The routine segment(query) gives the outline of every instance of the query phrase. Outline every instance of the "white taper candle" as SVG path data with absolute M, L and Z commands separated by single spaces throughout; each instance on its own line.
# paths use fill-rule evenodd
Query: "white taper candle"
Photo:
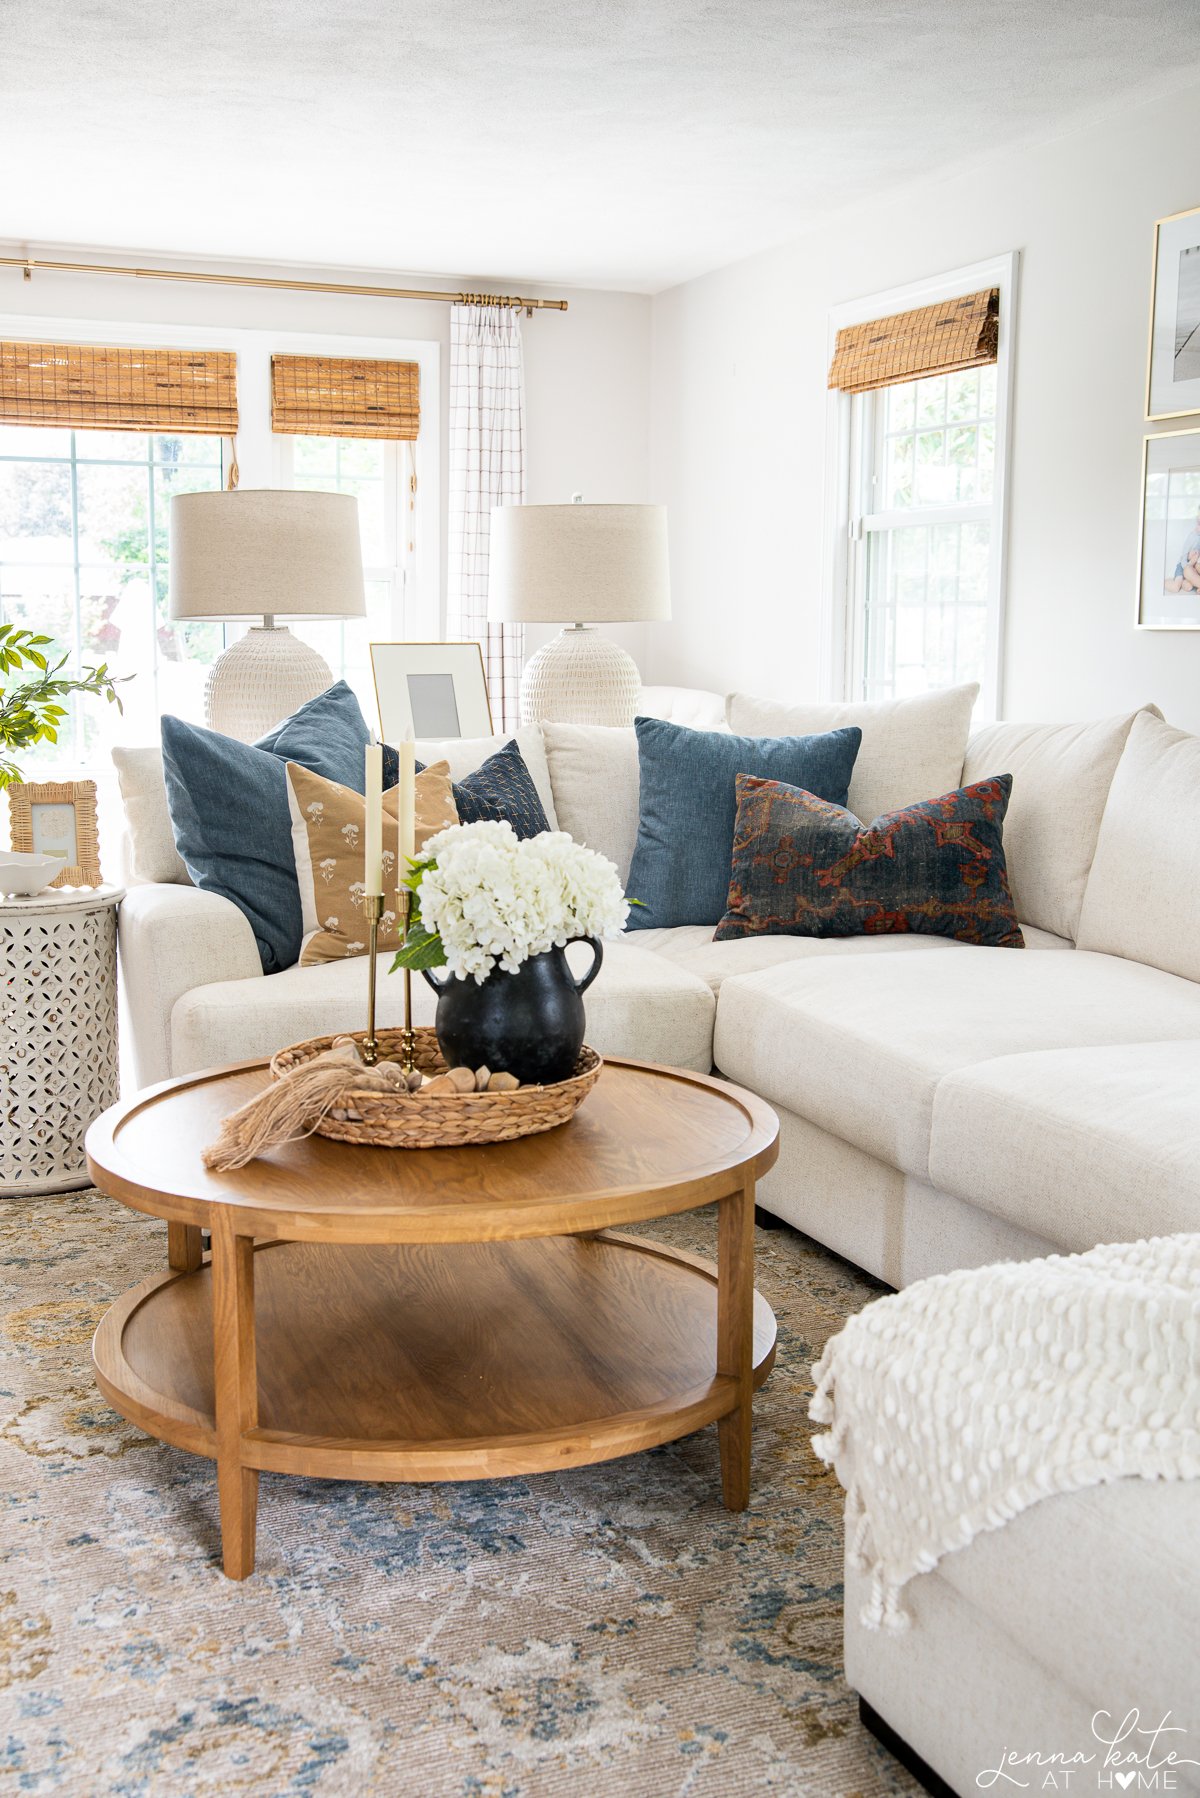
M 405 881 L 409 872 L 409 863 L 415 856 L 415 742 L 410 729 L 399 746 L 398 847 L 399 851 L 398 880 Z
M 383 891 L 382 834 L 382 746 L 371 742 L 365 748 L 365 815 L 364 888 L 367 895 L 381 895 Z

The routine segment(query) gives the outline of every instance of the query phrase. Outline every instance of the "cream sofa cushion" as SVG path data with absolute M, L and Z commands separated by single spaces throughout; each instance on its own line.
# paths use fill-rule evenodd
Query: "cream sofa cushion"
M 712 926 L 668 927 L 636 933 L 634 941 L 706 981 L 717 994 L 726 978 L 768 970 L 811 958 L 850 958 L 962 947 L 951 939 L 912 934 L 895 934 L 836 939 L 778 935 L 764 935 L 714 943 Z
M 631 727 L 610 727 L 548 722 L 541 727 L 558 825 L 577 841 L 608 857 L 616 866 L 623 886 L 627 880 L 639 825 L 639 761 L 636 731 Z
M 863 733 L 849 789 L 849 808 L 866 824 L 884 813 L 952 791 L 962 784 L 963 762 L 978 684 L 971 684 L 906 699 L 876 703 L 788 704 L 732 693 L 727 700 L 727 722 L 734 733 L 755 736 L 800 735 L 857 725 Z
M 158 744 L 144 747 L 116 747 L 110 752 L 117 774 L 126 821 L 128 839 L 127 872 L 131 881 L 187 885 L 193 884 L 176 846 L 167 803 L 161 748 Z
M 1104 1243 L 1200 1229 L 1200 1156 L 1196 1155 L 1200 1110 L 1200 1039 L 1196 1040 L 1054 1050 L 1015 1055 L 947 1074 L 935 1093 L 929 1165 L 933 1182 L 1022 1227 L 1049 1236 L 1074 1253 Z
M 250 990 L 242 980 L 224 981 L 186 991 L 175 1003 L 171 1018 L 172 1073 L 181 1074 L 242 1058 L 268 1054 L 285 1045 L 319 1035 L 364 1027 L 366 1008 L 366 963 L 360 958 L 304 968 L 296 966 L 256 981 Z M 620 939 L 604 945 L 603 967 L 585 996 L 587 1041 L 602 1054 L 627 1055 L 708 1072 L 712 1064 L 713 995 L 704 981 Z M 403 982 L 380 967 L 377 979 L 378 1023 L 391 1027 L 403 1023 Z M 418 975 L 412 982 L 415 1023 L 432 1024 L 436 1002 L 433 992 Z M 567 953 L 579 974 L 590 964 L 590 950 L 583 944 Z
M 636 708 L 637 715 L 656 717 L 691 728 L 720 731 L 726 730 L 726 699 L 720 694 L 710 690 L 668 686 L 649 686 L 641 689 Z
M 418 739 L 415 746 L 418 759 L 427 765 L 443 761 L 448 763 L 452 780 L 457 782 L 478 769 L 488 758 L 501 750 L 511 741 L 515 741 L 533 780 L 551 829 L 558 829 L 552 785 L 541 730 L 536 724 L 485 738 L 436 740 Z
M 1046 953 L 957 945 L 952 953 L 810 958 L 763 972 L 725 980 L 720 989 L 714 1055 L 721 1072 L 901 1169 L 927 1179 L 934 1095 L 942 1078 L 958 1069 L 1033 1050 L 1200 1038 L 1200 986 L 1120 958 L 1082 953 Z
M 1108 793 L 1136 712 L 1089 723 L 1048 725 L 1007 723 L 993 724 L 972 735 L 967 747 L 963 771 L 964 784 L 1008 772 L 1015 777 L 1003 831 L 1008 875 L 1019 919 L 1074 940 Z
M 1132 1710 L 1150 1732 L 1167 1716 L 1186 1733 L 1160 1736 L 1151 1764 L 1180 1798 L 1200 1791 L 1200 1767 L 1163 1764 L 1171 1748 L 1181 1760 L 1199 1760 L 1194 1639 L 1200 1595 L 1200 1564 L 1193 1550 L 1200 1531 L 1200 1482 L 1123 1479 L 1037 1502 L 1001 1528 L 985 1532 L 909 1584 L 903 1596 L 913 1627 L 903 1632 L 864 1628 L 859 1619 L 869 1595 L 869 1576 L 846 1563 L 846 1678 L 958 1794 L 1021 1794 L 1122 1792 L 1091 1726 L 1096 1711 L 1109 1712 L 1112 1735 Z M 1119 1751 L 1143 1757 L 1123 1775 L 1130 1795 L 1154 1789 L 1155 1774 L 1145 1772 L 1150 1735 L 1130 1736 Z M 1007 1752 L 1064 1756 L 1057 1766 L 1016 1765 L 993 1783 L 987 1777 Z
M 705 924 L 657 928 L 636 933 L 636 944 L 663 956 L 708 982 L 715 994 L 729 976 L 752 973 L 806 958 L 902 953 L 925 949 L 951 949 L 965 946 L 949 938 L 917 934 L 886 934 L 842 939 L 767 935 L 713 942 L 713 928 Z M 1073 943 L 1029 926 L 1022 926 L 1026 949 L 1073 950 Z
M 1169 726 L 1155 713 L 1141 712 L 1134 721 L 1110 788 L 1082 908 L 1077 937 L 1079 947 L 1120 955 L 1200 982 L 1200 739 Z

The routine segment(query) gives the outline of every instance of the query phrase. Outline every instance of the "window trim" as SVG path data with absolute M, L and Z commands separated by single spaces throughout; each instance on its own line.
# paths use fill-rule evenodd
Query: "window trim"
M 1013 252 L 839 305 L 829 313 L 828 358 L 832 358 L 839 329 L 990 286 L 1000 289 L 997 356 L 997 409 L 993 498 L 987 511 L 992 521 L 994 550 L 988 608 L 987 658 L 975 715 L 982 720 L 1000 717 L 1003 700 L 1003 655 L 1007 584 L 1012 427 L 1015 367 L 1015 333 L 1019 280 L 1019 251 Z M 858 508 L 871 446 L 862 424 L 872 405 L 855 406 L 855 399 L 871 401 L 873 397 L 828 390 L 826 414 L 826 495 L 822 562 L 821 697 L 836 700 L 859 699 L 852 662 L 858 638 L 857 619 L 862 571 L 863 515 Z M 937 522 L 933 512 L 909 522 Z

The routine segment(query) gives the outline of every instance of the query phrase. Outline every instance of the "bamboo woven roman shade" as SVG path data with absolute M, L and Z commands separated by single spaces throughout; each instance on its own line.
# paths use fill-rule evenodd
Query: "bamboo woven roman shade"
M 993 363 L 997 358 L 999 291 L 994 288 L 839 330 L 828 380 L 829 387 L 853 393 Z
M 232 352 L 0 342 L 0 424 L 232 436 L 237 428 L 236 356 Z
M 416 441 L 420 422 L 418 365 L 413 362 L 277 355 L 272 358 L 272 429 L 274 433 Z

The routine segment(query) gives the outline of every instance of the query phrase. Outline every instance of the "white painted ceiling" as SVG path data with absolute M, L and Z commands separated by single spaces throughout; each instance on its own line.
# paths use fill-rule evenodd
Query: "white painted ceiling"
M 1127 92 L 1178 88 L 1200 58 L 1200 7 L 1195 0 L 591 0 L 96 0 L 0 0 L 0 239 L 182 254 L 225 256 L 654 290 L 798 234 L 829 211 L 1023 140 L 1051 135 Z

